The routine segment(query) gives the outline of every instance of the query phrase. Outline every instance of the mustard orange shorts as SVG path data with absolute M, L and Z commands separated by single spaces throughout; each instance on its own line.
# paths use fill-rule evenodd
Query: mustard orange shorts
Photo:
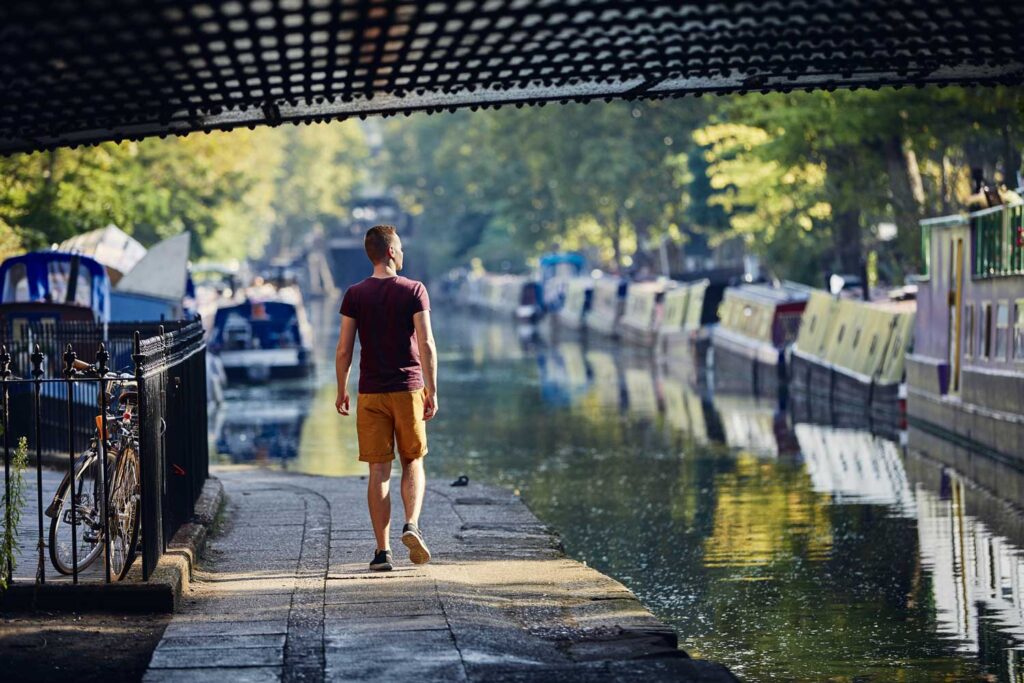
M 360 455 L 358 460 L 371 463 L 383 463 L 393 461 L 396 442 L 399 455 L 406 459 L 418 458 L 427 454 L 427 442 L 424 415 L 425 388 L 413 391 L 382 393 L 358 394 L 357 413 L 357 431 Z

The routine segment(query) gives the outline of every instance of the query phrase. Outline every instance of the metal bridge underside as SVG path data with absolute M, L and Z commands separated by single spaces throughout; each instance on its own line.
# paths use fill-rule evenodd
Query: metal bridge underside
M 641 0 L 454 0 L 433 2 L 388 0 L 71 0 L 48 2 L 11 0 L 0 5 L 0 153 L 254 125 L 327 120 L 357 115 L 439 111 L 458 107 L 637 97 L 658 98 L 690 94 L 918 84 L 1020 84 L 1023 72 L 1022 3 L 1005 0 L 780 0 L 718 3 Z

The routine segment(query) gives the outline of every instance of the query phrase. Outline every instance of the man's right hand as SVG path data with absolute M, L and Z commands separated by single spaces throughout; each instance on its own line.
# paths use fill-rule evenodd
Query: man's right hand
M 336 410 L 340 415 L 347 416 L 350 414 L 350 398 L 347 390 L 339 390 L 336 399 Z
M 424 402 L 424 421 L 429 421 L 437 414 L 438 408 L 438 400 L 436 395 L 437 394 L 426 390 Z

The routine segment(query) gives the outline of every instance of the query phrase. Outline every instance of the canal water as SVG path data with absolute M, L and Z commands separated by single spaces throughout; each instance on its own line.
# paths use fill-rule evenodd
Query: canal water
M 535 513 L 562 534 L 568 554 L 629 585 L 648 608 L 677 629 L 682 646 L 693 655 L 721 661 L 746 681 L 940 681 L 1024 679 L 1024 521 L 1019 513 L 932 460 L 868 432 L 792 422 L 773 405 L 742 396 L 704 396 L 642 354 L 570 340 L 543 341 L 511 324 L 434 312 L 440 360 L 441 413 L 430 429 L 429 475 L 451 480 L 462 474 L 517 490 Z M 333 339 L 318 345 L 325 354 L 317 381 L 232 390 L 213 422 L 219 458 L 332 476 L 365 473 L 356 458 L 354 422 L 334 413 Z M 328 309 L 322 326 L 337 324 Z

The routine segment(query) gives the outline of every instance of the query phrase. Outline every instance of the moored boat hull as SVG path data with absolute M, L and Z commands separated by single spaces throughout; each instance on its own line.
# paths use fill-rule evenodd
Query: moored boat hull
M 248 350 L 221 351 L 220 359 L 224 367 L 225 375 L 229 382 L 256 383 L 279 379 L 302 378 L 309 377 L 313 369 L 308 350 L 302 349 L 246 349 Z

